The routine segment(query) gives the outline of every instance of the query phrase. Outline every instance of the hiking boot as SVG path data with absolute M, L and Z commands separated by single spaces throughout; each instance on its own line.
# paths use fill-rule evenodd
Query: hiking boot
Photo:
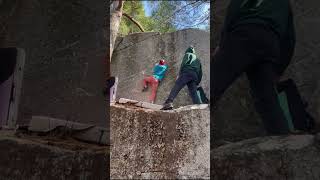
M 161 109 L 159 110 L 172 110 L 173 108 L 173 103 L 165 103 Z

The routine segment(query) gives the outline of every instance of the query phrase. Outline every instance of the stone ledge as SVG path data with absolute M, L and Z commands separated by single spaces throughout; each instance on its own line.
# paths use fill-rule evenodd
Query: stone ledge
M 51 146 L 26 139 L 14 137 L 11 133 L 1 133 L 0 140 L 0 179 L 14 180 L 17 179 L 71 179 L 107 179 L 107 170 L 109 162 L 107 155 L 107 150 L 105 151 L 96 152 L 93 150 L 85 150 L 77 151 L 70 149 L 61 148 L 56 146 Z
M 241 180 L 254 179 L 262 179 L 260 180 L 269 179 L 295 179 L 299 180 L 310 179 L 320 179 L 320 141 L 315 139 L 314 135 L 293 135 L 291 136 L 279 136 L 256 138 L 242 141 L 222 146 L 211 151 L 211 177 L 214 179 L 237 179 Z

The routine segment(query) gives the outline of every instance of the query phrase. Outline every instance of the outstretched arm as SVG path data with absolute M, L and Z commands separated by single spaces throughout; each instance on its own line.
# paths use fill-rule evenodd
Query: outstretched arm
M 164 65 L 166 66 L 163 66 L 160 72 L 160 74 L 162 74 L 166 72 L 168 68 L 168 65 Z

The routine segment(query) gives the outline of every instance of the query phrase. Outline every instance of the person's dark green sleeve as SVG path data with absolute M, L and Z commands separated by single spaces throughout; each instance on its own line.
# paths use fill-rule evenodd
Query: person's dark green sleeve
M 294 24 L 293 15 L 291 8 L 290 8 L 289 12 L 287 28 L 283 38 L 281 41 L 281 45 L 280 54 L 281 52 L 280 61 L 282 62 L 281 64 L 281 68 L 279 69 L 279 73 L 280 75 L 283 74 L 283 73 L 291 61 L 293 57 L 295 48 L 296 40 L 296 36 Z
M 226 33 L 230 27 L 231 24 L 235 17 L 237 17 L 239 11 L 239 7 L 242 2 L 242 0 L 231 0 L 231 1 L 227 8 L 226 14 L 223 25 L 220 35 L 221 36 L 219 42 L 219 46 L 221 46 L 221 44 L 224 40 L 226 35 Z
M 288 57 L 290 60 L 293 56 L 296 42 L 296 36 L 294 24 L 293 15 L 291 8 L 290 6 L 289 16 L 288 25 L 287 41 L 288 43 Z

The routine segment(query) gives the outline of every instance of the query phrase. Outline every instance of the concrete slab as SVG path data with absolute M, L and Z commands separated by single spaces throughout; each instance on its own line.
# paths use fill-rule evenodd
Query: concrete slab
M 21 179 L 86 179 L 90 180 L 99 179 L 108 179 L 107 169 L 109 168 L 109 162 L 108 151 L 106 147 L 103 147 L 99 149 L 95 145 L 85 144 L 85 146 L 67 141 L 68 145 L 63 146 L 60 140 L 58 145 L 48 145 L 54 142 L 45 140 L 41 141 L 34 141 L 29 138 L 28 139 L 15 137 L 10 135 L 4 135 L 0 130 L 0 179 L 12 180 Z
M 41 132 L 48 132 L 60 126 L 61 127 L 65 127 L 76 130 L 84 130 L 92 127 L 95 125 L 91 125 L 73 122 L 59 119 L 41 116 L 32 116 L 32 118 L 29 124 L 28 130 L 30 131 Z
M 105 128 L 87 124 L 73 122 L 54 118 L 39 116 L 33 116 L 31 120 L 29 125 L 28 130 L 34 132 L 49 132 L 57 128 L 66 128 L 72 132 L 71 136 L 79 140 L 89 142 L 101 144 L 106 145 L 110 144 L 108 134 L 109 131 Z
M 106 128 L 98 127 L 93 127 L 83 131 L 79 132 L 75 132 L 73 136 L 75 138 L 79 140 L 88 142 L 92 142 L 104 145 L 110 145 L 110 139 L 109 132 Z
M 316 141 L 313 135 L 293 135 L 289 136 L 272 136 L 255 138 L 228 144 L 229 145 L 224 145 L 212 150 L 210 155 L 211 161 L 211 179 L 236 179 L 240 180 L 255 179 L 263 180 L 274 179 L 293 179 L 298 180 L 319 179 L 320 175 L 320 159 L 319 142 Z
M 118 103 L 123 104 L 129 104 L 139 107 L 155 110 L 159 110 L 163 107 L 162 105 L 154 104 L 146 102 L 134 100 L 124 98 L 120 98 L 118 102 Z

